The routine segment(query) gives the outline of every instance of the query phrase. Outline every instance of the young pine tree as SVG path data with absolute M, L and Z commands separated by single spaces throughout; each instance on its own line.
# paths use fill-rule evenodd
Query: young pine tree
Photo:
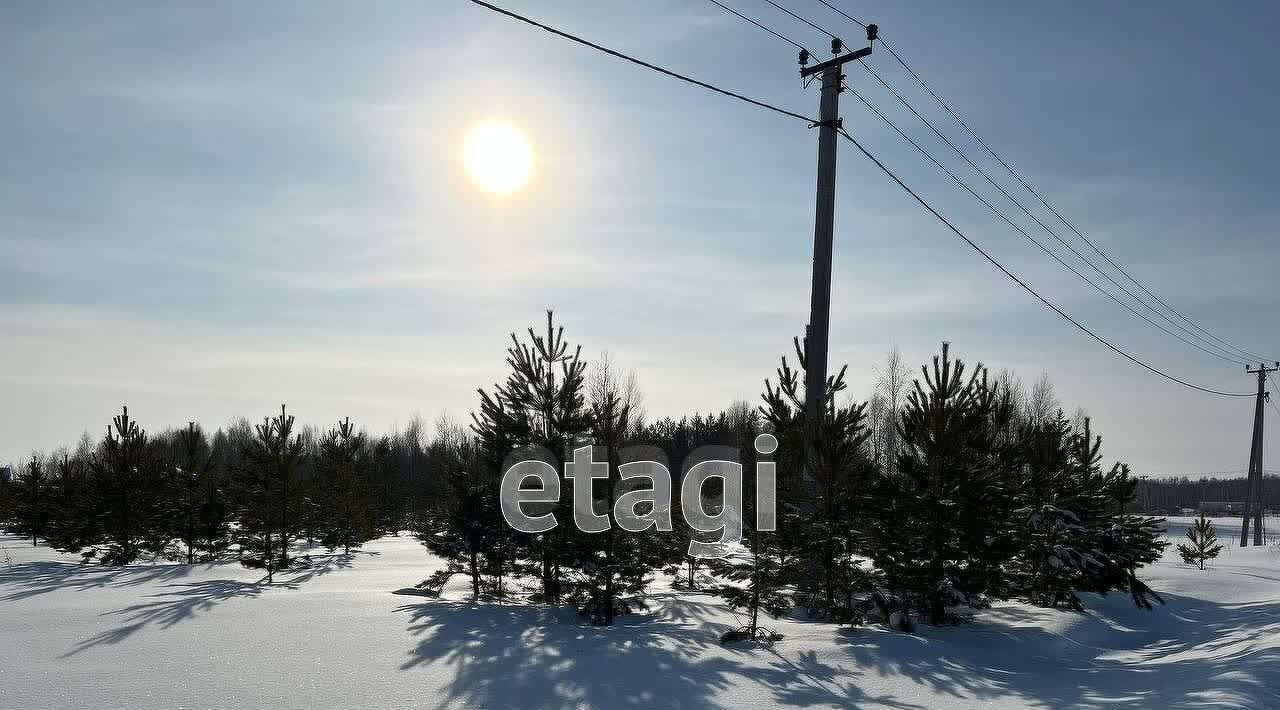
M 356 432 L 347 417 L 321 439 L 316 467 L 317 479 L 316 484 L 321 532 L 320 541 L 330 551 L 342 546 L 345 555 L 376 535 L 370 476 L 371 463 L 365 434 Z
M 777 530 L 764 530 L 757 524 L 756 489 L 759 480 L 755 475 L 744 475 L 743 500 L 740 508 L 744 550 L 733 549 L 723 558 L 708 560 L 708 567 L 718 576 L 729 581 L 713 591 L 726 600 L 731 608 L 744 610 L 747 623 L 721 636 L 721 643 L 743 640 L 772 642 L 782 637 L 761 624 L 761 611 L 778 618 L 792 606 L 789 589 L 802 568 L 798 558 L 787 550 L 787 539 Z M 757 456 L 753 442 L 747 442 L 745 446 L 737 448 L 744 471 L 754 472 Z M 724 457 L 732 456 L 732 452 L 725 452 Z
M 473 597 L 478 598 L 486 586 L 486 574 L 492 579 L 494 591 L 500 594 L 507 560 L 503 554 L 512 533 L 501 516 L 497 488 L 498 481 L 472 437 L 460 427 L 443 420 L 427 452 L 445 486 L 444 498 L 418 511 L 413 533 L 434 554 L 444 559 L 447 566 L 436 583 L 442 585 L 444 579 L 454 574 L 466 574 L 470 581 Z
M 107 547 L 101 558 L 102 564 L 121 565 L 132 563 L 145 552 L 160 554 L 168 542 L 164 503 L 166 491 L 163 464 L 149 445 L 147 435 L 129 415 L 125 406 L 121 415 L 115 417 L 98 449 L 91 458 L 90 467 L 103 539 Z
M 102 540 L 101 518 L 98 507 L 99 501 L 90 465 L 89 446 L 83 446 L 74 457 L 65 452 L 57 465 L 57 476 L 51 483 L 50 489 L 57 514 L 53 516 L 48 527 L 47 538 L 51 547 L 63 551 L 77 551 L 96 544 Z
M 1087 539 L 1087 555 L 1096 562 L 1085 569 L 1081 589 L 1102 594 L 1115 590 L 1127 590 L 1138 607 L 1150 610 L 1152 600 L 1163 603 L 1160 596 L 1137 578 L 1137 569 L 1158 559 L 1167 545 L 1163 540 L 1158 520 L 1126 514 L 1125 508 L 1134 498 L 1137 483 L 1129 475 L 1128 465 L 1117 463 L 1104 475 L 1100 463 L 1101 436 L 1092 435 L 1089 417 L 1081 415 L 1073 441 L 1072 460 L 1078 504 L 1077 511 Z
M 211 560 L 219 558 L 231 544 L 232 508 L 230 497 L 230 471 L 235 470 L 229 459 L 233 457 L 238 458 L 239 452 L 223 431 L 219 429 L 208 443 L 208 460 L 202 467 L 202 479 L 203 491 L 200 496 L 202 504 L 199 513 L 199 545 L 205 559 Z
M 692 417 L 684 416 L 678 421 L 666 418 L 646 427 L 638 438 L 646 442 L 649 453 L 633 460 L 649 460 L 661 462 L 673 473 L 672 499 L 670 509 L 672 513 L 683 508 L 681 484 L 684 476 L 696 460 L 691 454 L 704 446 L 733 446 L 737 439 L 729 429 L 730 416 L 704 418 L 698 413 Z M 673 577 L 673 586 L 682 589 L 699 590 L 699 575 L 705 564 L 705 560 L 688 554 L 690 541 L 713 542 L 718 539 L 718 534 L 697 532 L 686 524 L 678 523 L 673 516 L 673 531 L 649 533 L 660 561 L 658 566 Z M 699 494 L 705 511 L 720 491 L 716 479 L 712 479 Z
M 617 613 L 630 613 L 635 605 L 632 600 L 640 595 L 651 579 L 651 571 L 660 565 L 665 551 L 661 533 L 651 528 L 643 532 L 632 533 L 622 530 L 614 515 L 615 502 L 628 490 L 620 475 L 624 449 L 635 444 L 640 396 L 634 376 L 620 375 L 606 352 L 597 363 L 590 376 L 589 391 L 593 439 L 596 447 L 593 459 L 602 458 L 609 464 L 608 477 L 595 483 L 592 491 L 593 511 L 608 518 L 608 527 L 603 532 L 577 535 L 572 539 L 583 575 L 573 591 L 580 613 L 599 625 L 611 625 Z
M 1005 520 L 1000 513 L 1002 506 L 993 502 L 1005 495 L 990 459 L 990 386 L 980 363 L 966 379 L 964 362 L 949 358 L 949 346 L 944 342 L 941 355 L 933 357 L 932 368 L 923 367 L 924 384 L 916 380 L 899 421 L 898 474 L 882 478 L 882 497 L 873 533 L 871 555 L 904 609 L 922 611 L 931 625 L 947 623 L 949 605 L 981 603 L 985 589 L 974 581 L 971 571 L 991 553 L 985 544 L 974 544 L 976 539 L 995 539 L 1004 534 Z
M 1177 545 L 1177 549 L 1184 563 L 1198 566 L 1200 570 L 1204 570 L 1205 561 L 1217 557 L 1223 546 L 1217 543 L 1215 525 L 1201 512 L 1200 516 L 1186 533 L 1189 543 Z
M 39 456 L 33 454 L 30 461 L 25 465 L 13 486 L 12 532 L 22 536 L 30 536 L 33 547 L 37 545 L 37 540 L 47 534 L 53 510 L 53 502 L 50 495 L 50 486 L 45 474 L 44 467 Z
M 14 484 L 12 478 L 12 473 L 10 467 L 0 467 L 0 527 L 8 528 L 12 526 L 13 503 L 14 497 Z
M 1074 591 L 1083 587 L 1090 571 L 1101 567 L 1102 561 L 1093 554 L 1089 530 L 1081 518 L 1082 494 L 1079 475 L 1073 470 L 1070 425 L 1058 412 L 1057 416 L 1029 418 L 1019 431 L 1018 449 L 1023 474 L 1014 515 L 1017 554 L 1013 563 L 1014 589 L 1031 602 L 1041 606 L 1078 609 L 1082 606 Z
M 798 574 L 797 587 L 811 599 L 807 607 L 836 618 L 851 619 L 855 593 L 868 588 L 870 577 L 855 558 L 871 502 L 871 483 L 874 478 L 874 465 L 867 454 L 865 445 L 872 434 L 867 425 L 866 404 L 837 405 L 837 396 L 847 388 L 844 368 L 828 380 L 818 418 L 812 422 L 807 419 L 802 375 L 808 363 L 798 337 L 793 341 L 801 371 L 792 370 L 785 357 L 777 370 L 778 382 L 776 389 L 767 379 L 761 412 L 779 440 L 778 459 L 782 477 L 781 490 L 785 495 L 780 513 L 784 547 L 796 558 L 790 566 Z M 753 451 L 749 438 L 740 445 L 742 451 Z
M 984 370 L 981 380 L 978 409 L 987 415 L 975 423 L 979 428 L 971 441 L 976 459 L 981 462 L 971 484 L 962 489 L 959 503 L 964 509 L 984 511 L 984 515 L 963 525 L 957 532 L 963 547 L 970 552 L 970 559 L 963 573 L 957 580 L 957 587 L 971 599 L 981 603 L 990 598 L 1007 599 L 1012 595 L 1009 562 L 1017 550 L 1014 516 L 1020 479 L 1016 434 L 1017 404 L 1016 393 L 1000 377 L 992 381 Z
M 198 547 L 213 547 L 205 538 L 209 528 L 204 517 L 209 508 L 214 461 L 208 450 L 208 443 L 201 429 L 193 422 L 189 422 L 187 428 L 178 432 L 174 447 L 173 460 L 168 467 L 169 479 L 168 501 L 169 517 L 173 536 L 182 541 L 185 548 L 187 564 L 194 564 Z
M 1128 465 L 1118 462 L 1113 467 L 1104 489 L 1118 513 L 1113 520 L 1112 525 L 1114 532 L 1110 537 L 1118 547 L 1110 554 L 1111 588 L 1123 590 L 1127 587 L 1132 599 L 1139 608 L 1152 609 L 1151 600 L 1164 603 L 1159 595 L 1137 577 L 1137 570 L 1160 559 L 1169 544 L 1164 538 L 1164 519 L 1128 513 L 1126 509 L 1136 498 L 1137 480 L 1131 476 Z
M 374 504 L 373 516 L 376 529 L 382 534 L 398 535 L 410 521 L 406 520 L 404 513 L 405 506 L 401 498 L 403 487 L 404 472 L 401 464 L 401 457 L 397 455 L 397 443 L 391 436 L 383 435 L 369 445 L 370 471 L 370 485 L 373 492 Z
M 743 610 L 747 616 L 746 623 L 721 637 L 721 643 L 742 640 L 771 642 L 782 637 L 761 624 L 761 610 L 776 618 L 786 612 L 793 605 L 785 590 L 789 582 L 796 574 L 794 558 L 788 556 L 780 544 L 781 539 L 776 533 L 760 531 L 753 525 L 746 525 L 744 520 L 744 536 L 748 550 L 746 554 L 732 554 L 726 558 L 711 560 L 709 566 L 719 576 L 729 580 L 732 584 L 721 584 L 714 592 L 727 601 L 731 608 Z
M 505 382 L 495 386 L 493 395 L 478 389 L 481 400 L 480 412 L 473 415 L 473 425 L 492 470 L 499 470 L 507 456 L 519 447 L 544 450 L 551 458 L 550 464 L 560 472 L 572 446 L 588 441 L 592 421 L 584 393 L 586 362 L 581 359 L 581 346 L 570 349 L 563 336 L 563 327 L 555 327 L 552 312 L 547 310 L 546 335 L 538 335 L 529 327 L 527 342 L 521 343 L 515 333 L 511 334 L 512 345 L 506 350 L 510 371 Z M 530 573 L 540 579 L 542 602 L 560 604 L 564 590 L 564 572 L 578 564 L 571 542 L 577 531 L 570 526 L 561 525 L 549 531 L 519 538 L 526 548 L 522 556 L 534 560 Z M 562 496 L 559 520 L 571 520 L 571 496 Z
M 266 419 L 255 427 L 255 437 L 248 442 L 234 479 L 234 491 L 237 502 L 239 523 L 238 536 L 242 554 L 241 563 L 247 567 L 267 570 L 267 584 L 273 583 L 274 572 L 290 566 L 291 516 L 297 509 L 298 473 L 304 453 L 304 443 L 294 432 L 294 417 L 287 414 L 283 404 L 279 416 Z

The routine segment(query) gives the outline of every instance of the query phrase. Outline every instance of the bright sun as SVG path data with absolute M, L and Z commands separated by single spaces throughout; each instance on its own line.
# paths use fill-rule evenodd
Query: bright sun
M 499 121 L 487 121 L 472 128 L 466 135 L 463 147 L 463 163 L 468 176 L 484 191 L 498 195 L 506 195 L 516 192 L 526 185 L 533 171 L 533 149 L 521 130 L 510 123 Z

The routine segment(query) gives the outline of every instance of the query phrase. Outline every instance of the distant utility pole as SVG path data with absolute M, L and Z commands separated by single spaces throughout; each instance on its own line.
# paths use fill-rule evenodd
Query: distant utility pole
M 1258 388 L 1256 398 L 1254 423 L 1249 466 L 1246 503 L 1244 507 L 1241 537 L 1241 547 L 1247 547 L 1250 527 L 1250 519 L 1253 518 L 1253 545 L 1258 546 L 1263 545 L 1263 512 L 1262 499 L 1263 457 L 1263 424 L 1264 410 L 1263 403 L 1266 398 L 1265 383 L 1267 375 L 1280 369 L 1280 362 L 1275 362 L 1273 367 L 1268 367 L 1262 362 L 1257 370 L 1245 367 L 1247 374 L 1258 374 Z
M 878 35 L 878 25 L 871 24 L 866 27 L 868 47 L 841 55 L 845 48 L 840 39 L 832 39 L 833 58 L 811 67 L 806 66 L 810 57 L 807 50 L 800 51 L 801 77 L 806 80 L 821 74 L 821 97 L 819 119 L 819 147 L 810 318 L 806 333 L 806 415 L 809 422 L 815 421 L 824 398 L 827 378 L 831 280 L 834 222 L 837 132 L 842 127 L 838 109 L 839 95 L 842 90 L 843 66 L 871 54 L 873 44 Z

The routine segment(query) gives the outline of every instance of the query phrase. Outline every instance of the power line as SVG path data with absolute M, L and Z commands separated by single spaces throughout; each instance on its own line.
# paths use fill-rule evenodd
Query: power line
M 1218 391 L 1191 383 L 1164 372 L 1136 358 L 1095 333 L 1042 296 L 969 238 L 906 184 L 847 132 L 842 127 L 839 132 L 914 199 L 992 264 L 1049 308 L 1097 341 L 1128 360 L 1159 376 L 1192 389 L 1215 395 L 1235 397 L 1254 396 L 1249 393 L 1234 393 Z M 765 109 L 812 124 L 817 122 L 805 116 L 707 83 L 602 46 L 577 36 L 481 0 L 469 0 L 474 4 L 546 31 L 560 37 L 668 76 Z M 715 0 L 711 0 L 714 4 L 721 5 Z M 783 40 L 792 41 L 779 35 Z
M 1071 271 L 1097 289 L 1119 303 L 1132 313 L 1166 333 L 1214 357 L 1237 364 L 1244 364 L 1243 360 L 1228 351 L 1224 355 L 1218 347 L 1191 332 L 1145 301 L 1132 291 L 1120 283 L 1068 243 L 997 182 L 907 100 L 887 82 L 875 69 L 860 61 L 863 66 L 901 103 L 988 182 L 1060 244 L 1104 278 L 1157 316 L 1188 335 L 1210 346 L 1211 350 L 1180 336 L 1157 324 L 1070 267 Z M 1063 260 L 1045 250 L 1060 263 L 1067 266 Z
M 1175 333 L 1140 312 L 1075 269 L 1029 234 L 951 172 L 855 91 L 855 95 L 875 113 L 961 186 L 1044 252 L 1085 282 L 1155 328 L 1214 357 L 1233 363 L 1243 362 L 1229 353 L 1225 355 Z M 895 90 L 870 66 L 859 60 L 868 71 L 918 118 L 972 167 L 1057 241 L 1114 285 L 1149 310 L 1192 337 L 1196 336 L 1170 319 L 1117 281 L 1065 241 L 994 180 L 967 155 Z M 716 0 L 709 1 L 737 17 L 811 54 L 807 49 L 792 39 Z M 814 29 L 834 38 L 835 34 L 772 0 L 764 0 L 771 6 Z M 959 121 L 963 122 L 954 113 L 892 49 L 885 46 L 894 57 L 909 72 Z M 860 26 L 867 26 L 824 0 L 818 1 Z M 1008 170 L 1013 171 L 965 125 L 966 129 Z M 1211 342 L 1199 340 L 1215 348 Z M 1028 190 L 1033 192 L 1029 186 L 1023 183 Z
M 819 0 L 817 1 L 839 14 L 848 20 L 856 24 L 865 29 L 868 26 L 864 23 L 847 14 L 826 0 Z
M 811 28 L 828 36 L 833 39 L 836 39 L 836 36 L 828 30 L 803 17 L 772 0 L 765 0 L 766 3 L 793 18 L 803 23 Z
M 1255 359 L 1269 359 L 1239 347 L 1215 335 L 1180 313 L 1153 292 L 1112 259 L 1070 222 L 984 141 L 969 126 L 946 101 L 941 98 L 893 49 L 889 44 L 882 39 L 881 44 L 890 54 L 938 104 L 942 106 L 973 139 L 1002 166 L 1031 194 L 1061 222 L 1113 268 L 1138 287 L 1156 302 L 1175 316 L 1202 333 L 1230 350 Z M 824 0 L 818 0 L 825 5 L 831 6 Z
M 1252 359 L 1269 359 L 1239 347 L 1217 336 L 1183 315 L 1154 293 L 1113 260 L 1070 222 L 1005 161 L 964 121 L 952 107 L 936 93 L 910 65 L 881 36 L 880 43 L 890 54 L 935 101 L 947 111 L 968 134 L 1046 208 L 1113 268 L 1137 286 L 1153 300 L 1176 317 L 1223 347 L 1224 352 L 1235 352 Z M 861 28 L 867 24 L 850 15 L 826 0 L 817 1 Z M 1150 305 L 1135 296 L 1137 300 L 1150 309 Z
M 813 119 L 768 103 L 742 95 L 650 63 L 598 44 L 481 0 L 469 0 L 474 4 L 546 31 L 557 36 L 665 75 L 788 117 L 804 121 L 810 124 L 816 123 Z
M 790 38 L 755 20 L 739 12 L 717 0 L 708 0 L 708 1 L 735 16 L 778 38 L 791 44 L 799 49 L 811 54 L 813 53 L 801 44 Z
M 995 267 L 1046 306 L 1088 335 L 1114 352 L 1145 369 L 1159 376 L 1192 389 L 1210 394 L 1231 397 L 1251 397 L 1255 394 L 1226 392 L 1204 387 L 1178 378 L 1150 365 L 1116 346 L 1091 330 L 1044 297 L 963 233 L 957 227 L 919 195 L 845 130 L 841 128 L 838 132 L 855 146 L 883 172 L 922 206 Z
M 1238 360 L 1230 359 L 1217 352 L 1205 348 L 1196 342 L 1189 340 L 1170 330 L 1134 308 L 1065 261 L 1001 211 L 969 185 L 962 180 L 898 126 L 861 94 L 850 87 L 845 87 L 884 122 L 956 183 L 1026 239 L 1030 241 L 1047 255 L 1096 290 L 1156 329 L 1212 356 L 1232 362 L 1239 362 Z

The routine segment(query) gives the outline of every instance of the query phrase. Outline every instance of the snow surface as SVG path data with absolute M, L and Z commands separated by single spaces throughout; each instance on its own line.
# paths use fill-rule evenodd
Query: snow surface
M 349 556 L 316 554 L 311 568 L 278 576 L 274 586 L 258 585 L 260 574 L 233 563 L 137 565 L 118 569 L 80 566 L 77 559 L 7 536 L 0 543 L 0 709 L 50 708 L 769 708 L 782 706 L 848 708 L 1111 708 L 1280 708 L 1280 546 L 1234 548 L 1239 521 L 1220 519 L 1220 539 L 1229 545 L 1206 573 L 1180 564 L 1173 549 L 1143 576 L 1169 603 L 1150 612 L 1136 609 L 1126 595 L 1086 596 L 1087 614 L 1045 610 L 1018 603 L 999 603 L 965 625 L 903 633 L 879 627 L 848 628 L 797 618 L 767 622 L 786 637 L 771 647 L 719 646 L 718 634 L 740 624 L 718 598 L 674 591 L 658 582 L 649 612 L 623 618 L 615 628 L 591 628 L 569 611 L 469 601 L 464 579 L 454 578 L 440 599 L 394 594 L 440 567 L 413 538 L 384 538 Z M 1172 519 L 1173 539 L 1186 520 Z

